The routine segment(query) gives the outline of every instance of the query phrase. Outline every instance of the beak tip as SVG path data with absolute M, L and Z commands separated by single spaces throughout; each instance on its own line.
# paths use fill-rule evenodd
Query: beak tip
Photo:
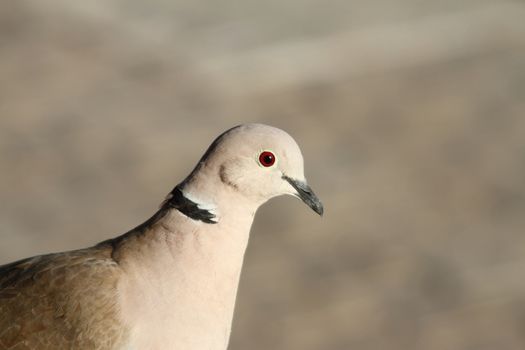
M 300 199 L 306 204 L 320 216 L 322 217 L 324 213 L 324 206 L 312 190 L 306 183 L 307 182 L 295 180 L 283 174 L 283 179 L 285 180 L 297 191 L 296 196 Z
M 324 213 L 324 207 L 322 203 L 320 203 L 314 208 L 312 209 L 321 217 L 323 217 Z

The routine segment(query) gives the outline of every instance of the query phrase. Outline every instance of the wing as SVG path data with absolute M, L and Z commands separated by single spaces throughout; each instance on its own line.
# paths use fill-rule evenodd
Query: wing
M 122 341 L 125 332 L 118 319 L 117 286 L 120 270 L 117 263 L 111 258 L 111 246 L 98 246 L 90 249 L 39 256 L 22 260 L 0 267 L 0 350 L 23 349 L 113 349 Z

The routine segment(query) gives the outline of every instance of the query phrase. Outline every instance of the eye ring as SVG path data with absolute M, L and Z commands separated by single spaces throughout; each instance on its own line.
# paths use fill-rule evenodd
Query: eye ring
M 263 166 L 264 167 L 270 167 L 274 165 L 276 161 L 276 157 L 275 156 L 272 152 L 268 151 L 264 151 L 260 153 L 258 160 L 259 160 L 259 164 Z

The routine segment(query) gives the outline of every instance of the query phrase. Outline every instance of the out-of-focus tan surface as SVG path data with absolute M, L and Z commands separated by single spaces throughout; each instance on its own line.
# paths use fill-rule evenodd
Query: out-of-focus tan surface
M 368 350 L 525 349 L 525 20 L 525 2 L 488 0 L 438 1 L 242 1 L 94 1 L 18 0 L 1 3 L 0 15 L 0 263 L 35 254 L 83 247 L 126 231 L 152 214 L 166 193 L 188 173 L 213 138 L 228 127 L 245 122 L 261 122 L 283 128 L 295 137 L 305 154 L 307 178 L 326 205 L 322 220 L 298 201 L 287 197 L 273 200 L 258 212 L 245 262 L 230 349 Z

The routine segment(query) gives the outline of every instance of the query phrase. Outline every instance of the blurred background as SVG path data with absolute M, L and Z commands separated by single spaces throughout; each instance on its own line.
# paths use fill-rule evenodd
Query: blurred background
M 164 197 L 191 169 L 214 137 L 238 123 L 261 122 L 283 128 L 296 138 L 305 156 L 307 178 L 326 205 L 322 220 L 297 200 L 281 197 L 260 209 L 256 219 L 241 281 L 230 349 L 427 350 L 525 349 L 525 2 L 494 0 L 373 0 L 198 1 L 134 0 L 4 0 L 0 7 L 0 264 L 34 254 L 84 247 L 126 231 L 150 216 Z

